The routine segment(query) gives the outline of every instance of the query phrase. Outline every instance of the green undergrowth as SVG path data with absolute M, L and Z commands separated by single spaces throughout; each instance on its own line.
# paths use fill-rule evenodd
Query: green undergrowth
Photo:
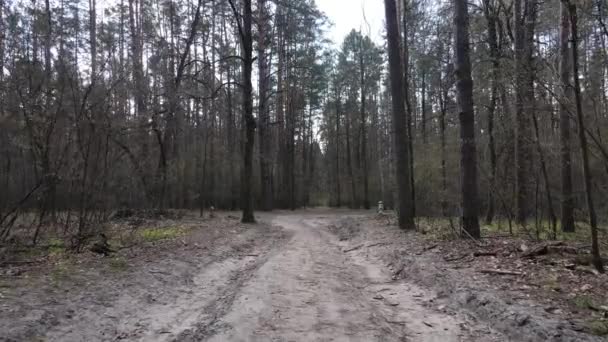
M 139 231 L 139 236 L 143 241 L 148 242 L 153 242 L 165 240 L 170 239 L 174 239 L 185 235 L 186 233 L 184 228 L 175 226 L 170 226 L 166 227 L 154 228 L 149 228 L 143 229 Z
M 537 224 L 533 221 L 525 228 L 512 221 L 510 226 L 508 220 L 496 220 L 491 224 L 486 224 L 481 221 L 480 225 L 482 237 L 502 236 L 507 237 L 511 236 L 525 239 L 545 241 L 550 240 L 577 242 L 585 244 L 590 243 L 591 239 L 590 228 L 588 224 L 579 221 L 576 226 L 576 232 L 570 233 L 562 232 L 558 221 L 555 233 L 549 221 L 542 221 Z M 451 223 L 449 218 L 417 218 L 417 222 L 418 230 L 423 233 L 426 239 L 443 241 L 457 239 L 460 228 L 460 223 L 458 218 L 452 218 Z M 608 227 L 604 226 L 599 226 L 599 237 L 600 241 L 608 242 Z M 601 243 L 603 251 L 608 253 L 608 243 Z
M 49 255 L 62 255 L 66 252 L 66 248 L 65 243 L 62 239 L 56 238 L 51 238 L 49 241 L 49 250 L 48 248 Z
M 589 332 L 595 335 L 602 336 L 608 336 L 608 322 L 604 319 L 597 319 L 595 320 L 591 320 L 586 323 L 586 327 L 588 331 Z
M 579 295 L 573 298 L 572 299 L 572 303 L 576 308 L 581 309 L 591 309 L 597 306 L 598 306 L 594 301 L 594 300 L 591 296 L 585 295 Z

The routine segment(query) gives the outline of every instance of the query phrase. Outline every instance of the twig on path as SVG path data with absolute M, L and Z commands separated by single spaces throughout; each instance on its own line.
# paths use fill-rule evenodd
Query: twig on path
M 444 257 L 444 260 L 447 262 L 449 262 L 461 260 L 469 256 L 469 254 L 463 254 L 463 255 L 451 257 Z
M 346 253 L 360 249 L 360 248 L 364 247 L 364 244 L 360 244 L 362 245 L 359 245 L 355 247 L 348 249 L 343 250 L 344 253 Z
M 386 318 L 385 317 L 385 321 L 390 324 L 406 325 L 407 323 L 408 322 L 400 321 L 393 321 Z
M 416 253 L 416 255 L 421 255 L 426 252 L 436 249 L 438 246 L 438 244 L 434 244 L 434 245 L 429 246 L 422 249 L 420 252 Z
M 485 274 L 503 275 L 507 275 L 520 276 L 524 274 L 525 273 L 520 272 L 504 270 L 500 270 L 484 269 L 485 270 L 481 270 L 478 272 Z
M 170 273 L 164 271 L 156 270 L 149 270 L 149 273 L 154 274 L 170 275 Z
M 12 260 L 14 261 L 9 260 L 7 261 L 0 262 L 0 267 L 9 266 L 29 265 L 38 263 L 40 261 L 30 260 Z
M 371 244 L 365 247 L 367 247 L 368 248 L 378 246 L 382 246 L 389 245 L 392 243 L 384 242 L 381 242 L 377 243 Z
M 473 255 L 474 257 L 487 256 L 497 256 L 497 252 L 494 251 L 492 252 L 476 251 L 478 252 L 474 252 Z

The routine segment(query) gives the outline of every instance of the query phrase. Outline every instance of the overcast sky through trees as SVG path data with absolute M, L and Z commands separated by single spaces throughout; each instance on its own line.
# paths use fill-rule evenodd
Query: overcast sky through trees
M 382 1 L 372 0 L 316 0 L 320 9 L 325 12 L 328 17 L 333 24 L 329 32 L 329 36 L 338 47 L 341 44 L 345 36 L 353 29 L 357 30 L 362 29 L 364 33 L 370 33 L 372 39 L 378 43 L 382 44 L 382 40 L 384 16 L 384 9 Z

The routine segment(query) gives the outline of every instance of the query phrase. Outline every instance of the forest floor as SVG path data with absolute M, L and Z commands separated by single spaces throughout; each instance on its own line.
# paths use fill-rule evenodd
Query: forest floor
M 78 254 L 66 253 L 59 241 L 49 240 L 46 253 L 23 255 L 25 262 L 5 261 L 0 268 L 0 341 L 400 341 L 603 341 L 597 335 L 605 324 L 608 276 L 595 274 L 584 266 L 567 262 L 577 247 L 565 244 L 536 245 L 511 238 L 487 239 L 477 243 L 461 240 L 439 239 L 433 234 L 405 233 L 392 225 L 390 216 L 354 211 L 316 209 L 258 215 L 258 225 L 242 225 L 236 213 L 217 213 L 214 218 L 199 219 L 194 214 L 172 219 L 132 219 L 113 222 L 108 228 L 111 244 L 117 251 L 106 258 L 89 252 Z

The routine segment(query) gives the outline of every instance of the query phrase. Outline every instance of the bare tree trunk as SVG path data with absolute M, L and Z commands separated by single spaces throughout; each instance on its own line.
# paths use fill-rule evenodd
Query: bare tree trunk
M 588 151 L 588 147 L 583 114 L 580 82 L 579 75 L 578 45 L 577 22 L 577 9 L 575 4 L 573 4 L 568 0 L 564 0 L 568 4 L 571 28 L 572 36 L 572 66 L 574 82 L 574 91 L 578 125 L 578 132 L 583 162 L 583 168 L 586 198 L 588 207 L 589 221 L 591 228 L 593 264 L 600 273 L 604 273 L 603 261 L 600 253 L 598 241 L 598 234 L 597 217 L 594 204 L 592 191 L 593 177 L 590 169 Z
M 409 163 L 408 137 L 404 95 L 403 93 L 404 85 L 403 86 L 404 79 L 400 54 L 399 39 L 399 33 L 395 0 L 384 0 L 385 5 L 386 25 L 388 45 L 389 61 L 389 69 L 392 99 L 394 143 L 396 162 L 396 176 L 398 188 L 398 208 L 399 226 L 403 229 L 414 229 L 412 194 Z
M 533 92 L 533 85 L 529 82 L 532 71 L 530 65 L 532 56 L 533 38 L 536 0 L 524 0 L 524 7 L 521 0 L 515 0 L 513 6 L 514 14 L 513 19 L 515 27 L 515 52 L 516 128 L 516 158 L 517 192 L 517 217 L 518 223 L 525 226 L 527 219 L 531 216 L 532 182 L 532 155 L 530 146 L 532 141 L 531 130 L 531 121 L 528 113 L 531 99 L 533 101 L 533 93 L 530 99 L 530 92 Z
M 350 181 L 351 189 L 351 193 L 350 208 L 357 208 L 357 200 L 356 187 L 354 175 L 353 171 L 351 151 L 351 143 L 350 130 L 351 126 L 350 113 L 347 111 L 345 114 L 346 120 L 345 124 L 346 144 L 346 159 L 348 176 Z
M 97 43 L 96 38 L 97 34 L 96 29 L 96 0 L 89 0 L 89 32 L 90 44 L 91 66 L 91 81 L 90 79 L 91 84 L 95 83 L 95 79 L 97 74 L 97 57 L 96 59 L 97 51 Z
M 447 196 L 447 160 L 446 127 L 447 105 L 446 103 L 447 99 L 447 94 L 448 92 L 446 87 L 446 91 L 442 89 L 443 95 L 441 99 L 440 118 L 440 135 L 441 157 L 441 184 L 442 188 L 441 197 L 441 208 L 443 217 L 447 217 L 448 215 L 446 196 Z
M 500 59 L 497 32 L 496 28 L 497 22 L 497 16 L 493 1 L 489 0 L 484 0 L 484 15 L 487 21 L 488 33 L 488 43 L 490 51 L 490 55 L 492 64 L 491 85 L 490 103 L 488 107 L 488 131 L 490 159 L 490 171 L 488 193 L 488 206 L 485 220 L 487 224 L 492 224 L 495 213 L 495 201 L 494 196 L 497 166 L 497 161 L 494 124 L 495 124 L 495 116 L 498 93 L 499 72 L 500 66 L 499 57 Z
M 366 96 L 367 96 L 365 68 L 363 52 L 363 36 L 361 35 L 359 59 L 360 74 L 361 100 L 360 116 L 361 124 L 361 152 L 363 185 L 364 189 L 363 198 L 363 205 L 365 209 L 370 209 L 369 194 L 368 164 L 367 157 L 367 148 L 366 109 Z
M 245 141 L 243 161 L 243 169 L 241 182 L 242 194 L 241 204 L 242 206 L 242 223 L 254 223 L 255 219 L 253 209 L 253 154 L 256 124 L 253 114 L 253 94 L 252 79 L 253 59 L 252 52 L 253 48 L 252 27 L 252 0 L 243 0 L 243 9 L 242 20 L 239 19 L 238 12 L 232 0 L 229 0 L 238 24 L 242 48 L 242 57 L 241 55 L 243 70 L 242 78 L 243 100 L 243 119 L 245 126 Z
M 259 73 L 258 78 L 259 94 L 258 107 L 259 129 L 260 168 L 261 186 L 261 204 L 260 209 L 266 211 L 272 210 L 272 184 L 270 164 L 271 160 L 269 126 L 269 113 L 267 108 L 268 86 L 269 79 L 268 60 L 266 51 L 267 41 L 268 14 L 267 9 L 266 0 L 258 0 L 258 43 L 257 47 L 258 53 L 258 69 Z
M 427 90 L 426 71 L 423 66 L 421 73 L 421 123 L 422 143 L 425 144 L 427 143 Z
M 413 138 L 412 131 L 414 109 L 411 102 L 409 70 L 410 66 L 409 49 L 409 26 L 407 21 L 409 10 L 409 0 L 403 0 L 403 12 L 402 16 L 403 34 L 403 64 L 402 68 L 403 76 L 403 86 L 404 98 L 406 109 L 407 132 L 408 138 L 407 142 L 408 146 L 408 162 L 410 181 L 412 212 L 412 216 L 416 217 L 416 196 L 415 181 L 414 158 Z
M 560 137 L 561 177 L 561 223 L 562 231 L 567 232 L 575 232 L 574 212 L 574 201 L 573 194 L 571 157 L 570 118 L 569 104 L 572 99 L 571 68 L 571 54 L 569 46 L 570 38 L 570 29 L 568 5 L 561 1 L 560 49 L 560 78 L 563 98 L 559 106 Z
M 335 171 L 336 183 L 336 188 L 337 194 L 336 192 L 337 200 L 336 205 L 338 208 L 342 206 L 341 199 L 340 174 L 340 138 L 339 140 L 340 132 L 340 126 L 341 106 L 341 102 L 339 86 L 336 81 L 335 89 L 336 95 L 335 102 L 336 100 L 336 131 L 335 135 L 336 141 L 336 167 Z
M 454 19 L 455 35 L 454 39 L 456 88 L 460 123 L 461 171 L 462 215 L 462 222 L 464 230 L 471 236 L 475 238 L 480 238 L 480 231 L 478 215 L 477 154 L 475 136 L 475 123 L 473 97 L 473 81 L 471 77 L 471 66 L 469 52 L 469 25 L 467 0 L 454 0 Z

